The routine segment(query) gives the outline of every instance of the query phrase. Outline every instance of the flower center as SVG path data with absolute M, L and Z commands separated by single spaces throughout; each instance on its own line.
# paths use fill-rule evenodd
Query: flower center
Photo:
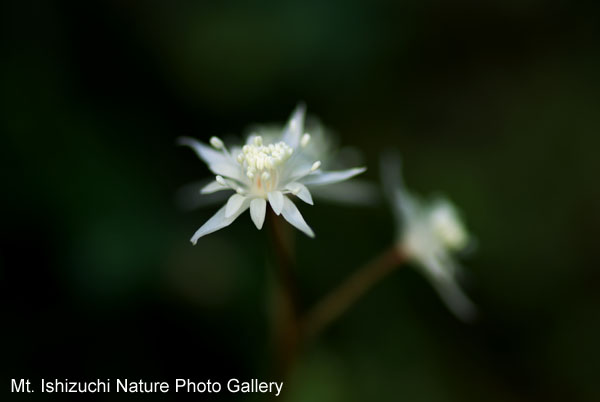
M 469 243 L 468 234 L 453 210 L 446 205 L 439 205 L 431 212 L 430 219 L 434 234 L 445 244 L 445 246 L 453 250 L 459 250 L 464 248 Z
M 276 190 L 278 182 L 280 167 L 289 159 L 293 152 L 293 148 L 283 142 L 279 142 L 274 144 L 263 145 L 263 141 L 261 136 L 255 136 L 252 141 L 243 146 L 242 151 L 237 157 L 238 162 L 251 182 L 251 193 L 264 197 L 271 191 Z

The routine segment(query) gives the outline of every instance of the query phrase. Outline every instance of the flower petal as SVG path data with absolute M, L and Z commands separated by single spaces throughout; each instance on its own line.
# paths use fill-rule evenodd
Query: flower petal
M 316 175 L 321 172 L 315 172 L 312 168 L 312 163 L 306 163 L 306 161 L 299 163 L 294 164 L 292 159 L 290 159 L 290 165 L 289 170 L 285 176 L 283 176 L 283 180 L 286 182 L 298 181 L 309 175 L 313 174 Z M 294 158 L 294 155 L 291 157 Z
M 222 152 L 217 151 L 210 147 L 192 138 L 188 137 L 181 137 L 177 140 L 177 144 L 191 147 L 196 153 L 207 165 L 224 163 L 227 158 Z
M 250 203 L 250 213 L 252 220 L 256 226 L 259 231 L 262 227 L 265 219 L 266 211 L 266 200 L 263 198 L 254 198 Z
M 234 179 L 240 181 L 244 181 L 240 167 L 237 163 L 231 156 L 207 146 L 192 138 L 186 137 L 182 137 L 177 140 L 178 144 L 191 147 L 196 153 L 208 166 L 213 173 Z
M 195 245 L 200 237 L 207 235 L 223 228 L 230 225 L 236 218 L 248 208 L 249 204 L 249 199 L 246 199 L 236 213 L 229 217 L 225 217 L 226 206 L 224 206 L 214 215 L 197 230 L 191 239 L 191 242 Z
M 447 306 L 457 317 L 466 322 L 471 322 L 477 317 L 477 308 L 475 305 L 458 285 L 455 280 L 450 280 L 448 281 L 434 281 L 433 284 L 440 296 Z
M 209 194 L 220 191 L 225 190 L 230 190 L 232 189 L 228 187 L 221 184 L 216 181 L 213 181 L 201 188 L 200 193 L 203 194 Z
M 314 237 L 315 236 L 313 231 L 307 224 L 302 216 L 300 212 L 292 201 L 288 197 L 284 197 L 284 204 L 282 212 L 283 217 L 291 224 L 297 228 L 302 231 L 310 237 Z
M 237 193 L 232 195 L 231 196 L 228 200 L 226 205 L 225 216 L 227 218 L 234 215 L 242 206 L 244 202 L 247 198 Z
M 287 184 L 285 188 L 295 195 L 300 199 L 308 204 L 313 205 L 313 200 L 310 192 L 306 186 L 300 183 L 296 182 L 292 182 Z
M 340 171 L 334 171 L 318 173 L 310 175 L 302 179 L 302 182 L 306 185 L 322 185 L 334 183 L 346 180 L 357 175 L 367 170 L 363 167 L 361 168 L 354 168 L 346 170 Z
M 209 168 L 213 173 L 236 180 L 240 182 L 244 182 L 245 181 L 240 165 L 235 162 L 231 160 L 227 160 L 226 162 L 222 163 L 210 164 Z
M 402 197 L 406 190 L 405 191 L 404 181 L 402 177 L 402 160 L 398 152 L 392 150 L 388 150 L 383 153 L 380 159 L 380 168 L 383 190 L 385 195 L 393 205 L 395 205 L 400 202 Z
M 268 193 L 268 199 L 271 206 L 276 215 L 280 215 L 284 206 L 284 197 L 281 191 L 273 191 Z
M 428 258 L 422 258 L 421 263 L 431 283 L 438 293 L 450 311 L 452 311 L 457 317 L 466 322 L 472 321 L 477 316 L 477 309 L 474 304 L 463 291 L 458 284 L 455 277 L 452 273 L 454 269 L 435 257 L 432 256 Z
M 293 148 L 297 148 L 299 144 L 302 133 L 303 135 L 305 113 L 305 109 L 306 109 L 304 104 L 299 104 L 294 111 L 284 130 L 282 138 L 283 141 Z

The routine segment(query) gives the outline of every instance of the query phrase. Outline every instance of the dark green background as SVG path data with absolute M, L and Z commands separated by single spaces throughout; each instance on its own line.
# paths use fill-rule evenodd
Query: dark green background
M 272 278 L 265 264 L 267 238 L 244 215 L 229 228 L 204 238 L 193 248 L 188 239 L 215 210 L 216 206 L 189 212 L 178 209 L 175 194 L 184 185 L 210 175 L 190 151 L 173 145 L 180 134 L 200 138 L 241 132 L 249 123 L 285 120 L 300 99 L 338 134 L 342 143 L 360 148 L 370 169 L 364 177 L 377 181 L 378 154 L 393 147 L 403 154 L 407 184 L 423 194 L 443 192 L 457 203 L 480 246 L 467 261 L 468 290 L 484 314 L 480 322 L 465 326 L 450 315 L 426 281 L 411 269 L 390 276 L 306 350 L 290 386 L 293 401 L 600 401 L 600 276 L 598 272 L 600 84 L 599 9 L 594 3 L 525 1 L 481 2 L 458 1 L 350 2 L 299 1 L 225 2 L 158 1 L 56 2 L 15 0 L 1 5 L 0 160 L 2 164 L 0 283 L 2 311 L 1 388 L 7 393 L 10 378 L 142 378 L 147 380 L 255 378 L 270 379 L 268 311 Z M 307 307 L 361 263 L 388 246 L 395 232 L 387 208 L 352 208 L 320 203 L 300 209 L 317 234 L 315 241 L 297 233 L 299 287 Z M 77 400 L 127 400 L 126 394 L 89 396 Z M 182 394 L 137 399 L 179 400 Z M 192 395 L 187 399 L 206 400 L 206 395 Z

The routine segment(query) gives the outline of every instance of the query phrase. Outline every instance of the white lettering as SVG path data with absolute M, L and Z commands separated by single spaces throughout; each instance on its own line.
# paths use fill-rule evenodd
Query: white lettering
M 187 379 L 176 379 L 176 385 L 175 392 L 200 393 L 219 393 L 221 390 L 221 385 L 218 381 L 212 382 L 210 379 L 205 382 L 198 382 L 196 383 Z

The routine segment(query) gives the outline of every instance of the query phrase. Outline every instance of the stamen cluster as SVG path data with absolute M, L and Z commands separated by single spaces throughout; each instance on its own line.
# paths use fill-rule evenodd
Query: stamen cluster
M 236 160 L 242 167 L 247 177 L 252 180 L 256 178 L 257 184 L 260 184 L 260 181 L 267 182 L 276 177 L 276 169 L 280 166 L 293 155 L 293 149 L 282 141 L 274 144 L 263 145 L 263 140 L 261 136 L 255 136 L 252 142 L 243 146 L 242 151 L 237 156 Z

